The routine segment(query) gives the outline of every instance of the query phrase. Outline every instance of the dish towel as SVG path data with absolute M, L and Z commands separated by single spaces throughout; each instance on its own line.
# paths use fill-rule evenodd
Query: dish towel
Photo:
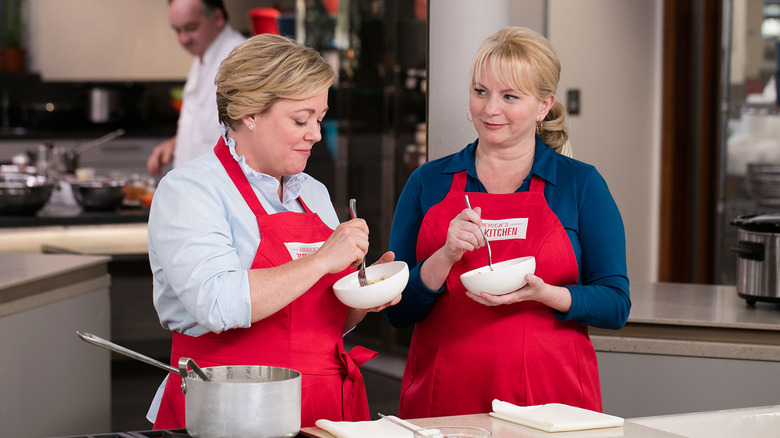
M 340 421 L 334 421 L 322 419 L 315 421 L 316 426 L 328 432 L 338 438 L 414 438 L 414 433 L 391 421 L 383 418 L 375 421 L 360 421 L 356 422 Z M 406 423 L 411 429 L 419 429 L 419 427 L 393 416 L 396 421 Z
M 623 426 L 624 419 L 622 418 L 568 405 L 555 403 L 531 406 L 519 406 L 499 400 L 493 400 L 491 416 L 504 420 L 541 430 L 551 432 L 572 431 Z

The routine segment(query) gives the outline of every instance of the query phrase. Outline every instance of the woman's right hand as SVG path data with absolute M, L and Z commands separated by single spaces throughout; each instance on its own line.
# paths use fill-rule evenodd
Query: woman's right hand
M 360 218 L 356 218 L 339 224 L 331 235 L 314 255 L 320 256 L 326 265 L 328 273 L 338 273 L 350 266 L 357 267 L 362 261 L 368 251 L 369 243 L 368 235 L 369 233 L 368 227 L 364 219 Z
M 467 208 L 462 211 L 455 218 L 451 220 L 448 228 L 446 241 L 441 250 L 444 256 L 453 264 L 460 260 L 465 252 L 472 251 L 481 247 L 485 244 L 484 239 L 480 231 L 481 221 L 481 207 L 476 207 L 472 209 Z
M 477 207 L 472 210 L 467 208 L 461 211 L 449 224 L 445 244 L 431 255 L 422 265 L 420 269 L 420 276 L 424 285 L 432 290 L 438 290 L 445 281 L 453 265 L 460 260 L 467 251 L 472 251 L 481 247 L 485 244 L 484 239 L 480 231 L 481 219 L 480 220 L 481 208 Z

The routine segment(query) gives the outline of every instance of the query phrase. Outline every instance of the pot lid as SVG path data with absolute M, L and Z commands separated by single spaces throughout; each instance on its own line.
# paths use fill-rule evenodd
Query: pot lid
M 780 233 L 780 213 L 770 213 L 766 214 L 748 215 L 738 217 L 730 222 L 731 224 L 748 231 L 752 231 L 770 233 Z

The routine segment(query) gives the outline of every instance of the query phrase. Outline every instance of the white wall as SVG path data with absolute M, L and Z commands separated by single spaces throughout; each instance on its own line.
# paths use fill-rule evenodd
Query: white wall
M 472 60 L 482 41 L 496 30 L 509 25 L 510 7 L 510 0 L 429 0 L 428 126 L 428 159 L 435 159 L 457 151 L 476 139 L 476 132 L 472 124 L 467 119 L 469 88 L 469 73 Z
M 547 34 L 562 61 L 562 74 L 556 98 L 565 104 L 567 89 L 578 88 L 581 96 L 581 114 L 570 119 L 570 136 L 576 158 L 595 165 L 605 178 L 620 209 L 626 229 L 629 278 L 633 281 L 657 281 L 660 192 L 660 164 L 662 0 L 591 0 L 584 2 L 565 0 L 502 1 L 430 0 L 429 26 L 430 30 L 429 133 L 429 158 L 437 158 L 457 151 L 476 137 L 473 127 L 464 117 L 468 107 L 467 82 L 472 57 L 485 37 L 506 25 L 523 25 Z
M 30 49 L 31 69 L 40 73 L 42 78 L 49 81 L 90 80 L 102 81 L 143 80 L 181 80 L 185 78 L 193 58 L 180 46 L 168 21 L 167 2 L 163 0 L 124 0 L 120 1 L 88 0 L 30 0 Z
M 662 0 L 625 1 L 621 0 L 590 0 L 586 2 L 574 2 L 566 0 L 549 0 L 549 39 L 558 52 L 562 65 L 562 73 L 557 95 L 561 101 L 565 101 L 567 89 L 581 89 L 581 114 L 571 118 L 570 136 L 576 158 L 595 165 L 606 180 L 621 212 L 626 230 L 629 279 L 633 281 L 656 281 L 658 274 L 658 243 L 659 239 L 662 64 Z

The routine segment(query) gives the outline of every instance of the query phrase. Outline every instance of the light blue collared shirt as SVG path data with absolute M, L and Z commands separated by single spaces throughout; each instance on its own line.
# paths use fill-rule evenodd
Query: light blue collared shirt
M 153 299 L 162 327 L 193 336 L 251 325 L 251 305 L 248 274 L 261 238 L 256 218 L 215 155 L 212 151 L 171 170 L 161 181 L 155 193 L 148 224 L 149 255 L 153 278 Z M 238 162 L 265 210 L 270 214 L 281 212 L 304 212 L 298 197 L 331 228 L 335 229 L 339 222 L 327 189 L 323 184 L 304 173 L 283 177 L 283 201 L 279 201 L 277 193 L 279 181 L 272 177 L 255 171 L 248 166 L 244 157 L 236 154 L 234 140 L 226 137 L 226 128 L 219 127 L 234 159 Z M 147 415 L 149 422 L 155 421 L 166 382 L 166 376 L 155 395 Z
M 161 181 L 156 191 L 149 218 L 149 257 L 154 280 L 153 297 L 161 324 L 166 329 L 194 336 L 210 332 L 218 333 L 228 329 L 249 327 L 251 323 L 251 305 L 248 274 L 261 238 L 255 216 L 212 151 L 169 172 Z M 339 222 L 327 189 L 323 184 L 304 173 L 283 177 L 283 201 L 279 201 L 277 193 L 279 181 L 272 177 L 255 171 L 248 166 L 244 157 L 236 155 L 233 139 L 227 139 L 232 157 L 238 161 L 265 210 L 270 213 L 304 211 L 298 197 L 331 228 L 335 229 Z

